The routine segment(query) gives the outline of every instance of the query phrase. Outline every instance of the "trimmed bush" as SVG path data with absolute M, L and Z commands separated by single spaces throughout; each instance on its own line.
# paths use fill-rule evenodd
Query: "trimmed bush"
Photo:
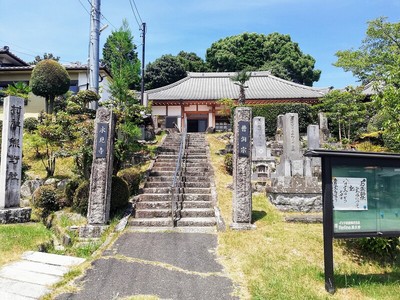
M 76 190 L 74 195 L 72 209 L 76 212 L 80 213 L 81 215 L 86 216 L 87 214 L 88 208 L 89 190 L 90 186 L 89 181 L 84 180 L 80 183 Z
M 229 153 L 225 155 L 224 162 L 225 168 L 227 172 L 231 175 L 233 174 L 233 155 L 230 153 Z
M 38 188 L 33 195 L 33 205 L 38 211 L 39 216 L 43 220 L 49 216 L 53 212 L 59 210 L 59 204 L 57 198 L 57 193 L 56 188 L 52 185 L 45 185 Z
M 129 189 L 128 185 L 125 180 L 117 176 L 112 176 L 112 186 L 111 197 L 110 210 L 110 214 L 114 214 L 118 211 L 122 209 L 126 208 L 127 205 L 129 201 Z
M 37 118 L 33 117 L 29 117 L 24 120 L 24 129 L 31 133 L 36 130 L 39 124 L 39 122 Z
M 141 181 L 142 175 L 139 169 L 134 167 L 129 168 L 123 169 L 118 172 L 117 176 L 123 179 L 128 185 L 129 191 L 129 195 L 134 195 L 138 194 L 140 181 Z
M 83 180 L 80 178 L 74 178 L 69 181 L 68 182 L 65 187 L 65 196 L 66 200 L 65 202 L 65 206 L 71 207 L 73 204 L 74 195 L 75 195 L 77 189 L 82 182 Z
M 245 105 L 252 108 L 252 113 L 253 117 L 259 116 L 265 118 L 265 128 L 266 136 L 271 137 L 275 135 L 278 115 L 283 115 L 287 113 L 298 113 L 299 119 L 299 132 L 306 132 L 308 125 L 313 123 L 313 112 L 311 106 L 307 104 L 301 103 L 280 103 L 276 104 L 272 104 L 250 105 Z M 234 111 L 232 109 L 232 114 Z M 232 116 L 232 120 L 234 119 Z

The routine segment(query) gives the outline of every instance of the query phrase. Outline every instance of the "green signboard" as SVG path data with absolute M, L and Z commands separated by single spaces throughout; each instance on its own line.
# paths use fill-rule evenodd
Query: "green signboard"
M 400 154 L 371 153 L 352 151 L 335 151 L 320 149 L 308 150 L 305 156 L 321 157 L 322 161 L 323 220 L 324 251 L 325 287 L 329 293 L 335 293 L 333 270 L 333 238 L 351 238 L 385 236 L 400 236 Z
M 338 164 L 332 166 L 332 190 L 333 212 L 333 221 L 334 233 L 362 232 L 367 233 L 369 232 L 378 234 L 387 231 L 396 231 L 400 230 L 400 168 L 396 167 L 385 167 L 370 165 L 351 166 Z

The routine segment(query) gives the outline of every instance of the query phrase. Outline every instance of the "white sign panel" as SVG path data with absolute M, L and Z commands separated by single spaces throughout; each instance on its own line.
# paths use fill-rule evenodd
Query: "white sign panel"
M 332 180 L 333 207 L 334 210 L 368 210 L 367 199 L 367 178 L 359 178 L 337 177 L 333 177 Z

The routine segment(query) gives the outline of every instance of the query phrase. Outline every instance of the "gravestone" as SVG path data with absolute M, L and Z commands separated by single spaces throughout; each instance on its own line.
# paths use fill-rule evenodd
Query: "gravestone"
M 320 130 L 318 125 L 309 125 L 307 128 L 307 148 L 310 149 L 319 149 L 320 147 Z M 312 175 L 310 176 L 321 177 L 321 158 L 317 157 L 313 157 L 311 158 L 305 158 L 306 160 L 310 160 L 310 170 Z
M 4 111 L 2 135 L 1 161 L 0 174 L 0 223 L 5 223 L 26 222 L 30 220 L 31 208 L 20 208 L 21 177 L 22 159 L 23 120 L 24 112 L 24 99 L 12 96 L 9 96 L 4 99 L 3 111 Z
M 294 113 L 289 113 L 284 115 L 283 120 L 283 152 L 276 173 L 271 175 L 271 186 L 266 188 L 270 201 L 279 209 L 285 211 L 292 211 L 311 212 L 320 211 L 322 207 L 321 187 L 318 182 L 318 178 L 313 176 L 313 161 L 303 156 L 300 146 L 300 139 L 298 119 L 298 115 Z M 311 136 L 311 142 L 316 136 Z
M 320 133 L 319 126 L 317 125 L 308 125 L 307 130 L 307 143 L 308 149 L 319 149 L 320 147 Z
M 242 230 L 250 229 L 254 227 L 251 223 L 252 205 L 251 169 L 252 154 L 251 147 L 251 108 L 245 107 L 239 107 L 235 109 L 234 124 L 233 160 L 233 185 L 234 189 L 233 198 L 233 222 L 231 226 L 233 229 Z
M 252 180 L 265 183 L 270 176 L 271 170 L 275 169 L 275 157 L 271 157 L 271 149 L 267 147 L 265 131 L 265 117 L 253 117 L 253 137 L 252 160 L 252 168 L 253 172 L 252 176 Z
M 252 160 L 255 161 L 259 161 L 257 160 L 264 161 L 267 157 L 267 148 L 266 144 L 265 127 L 265 118 L 263 117 L 254 117 L 253 120 L 253 145 Z
M 283 121 L 284 115 L 278 115 L 277 120 L 277 124 L 276 133 L 275 137 L 276 141 L 280 142 L 283 141 Z
M 80 229 L 80 236 L 89 236 L 94 237 L 100 234 L 109 220 L 111 189 L 112 172 L 113 166 L 113 147 L 114 129 L 115 125 L 113 112 L 101 106 L 97 111 L 95 122 L 95 129 L 93 153 L 93 160 L 91 172 L 88 209 L 88 222 L 89 226 L 84 227 Z
M 318 113 L 319 122 L 320 136 L 320 144 L 326 143 L 330 137 L 330 133 L 328 125 L 328 120 L 324 113 L 323 112 L 319 112 L 321 113 Z

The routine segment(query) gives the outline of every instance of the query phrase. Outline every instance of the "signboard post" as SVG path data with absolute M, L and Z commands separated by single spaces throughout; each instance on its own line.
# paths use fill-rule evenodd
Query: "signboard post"
M 322 157 L 323 222 L 324 248 L 325 289 L 331 294 L 335 293 L 333 260 L 333 238 L 389 237 L 400 236 L 400 155 L 396 154 L 360 152 L 348 151 L 334 151 L 318 149 L 307 151 L 305 156 Z

